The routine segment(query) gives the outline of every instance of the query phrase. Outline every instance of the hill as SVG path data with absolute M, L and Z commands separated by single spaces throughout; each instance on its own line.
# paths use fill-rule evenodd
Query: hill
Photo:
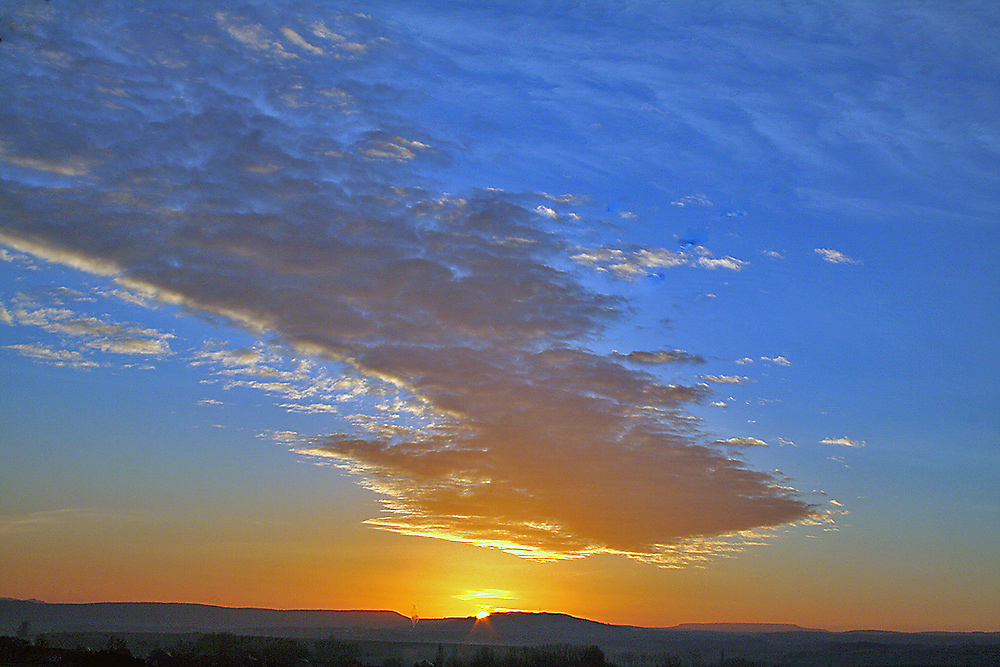
M 171 633 L 198 632 L 228 632 L 252 634 L 297 634 L 311 630 L 353 630 L 367 632 L 401 631 L 412 627 L 409 619 L 393 611 L 327 610 L 280 610 L 256 608 L 233 608 L 190 603 L 114 602 L 75 604 L 63 604 L 5 598 L 0 600 L 0 632 L 11 634 L 26 620 L 34 633 L 103 631 L 108 632 L 148 632 Z
M 729 659 L 792 667 L 821 664 L 836 667 L 879 665 L 956 665 L 996 667 L 1000 662 L 1000 633 L 908 633 L 877 631 L 830 632 L 780 624 L 685 624 L 668 628 L 650 628 L 604 624 L 563 614 L 513 612 L 495 613 L 484 619 L 466 618 L 422 619 L 416 623 L 394 611 L 338 610 L 285 610 L 222 607 L 200 604 L 143 602 L 74 604 L 49 604 L 33 600 L 0 599 L 0 634 L 47 635 L 48 639 L 71 647 L 80 644 L 88 632 L 98 644 L 108 641 L 108 633 L 124 636 L 130 647 L 141 655 L 158 646 L 168 646 L 185 636 L 209 633 L 294 638 L 307 644 L 330 640 L 349 643 L 365 665 L 434 663 L 444 647 L 468 663 L 479 646 L 493 647 L 498 656 L 514 647 L 598 646 L 617 667 L 654 667 L 658 665 L 713 665 Z

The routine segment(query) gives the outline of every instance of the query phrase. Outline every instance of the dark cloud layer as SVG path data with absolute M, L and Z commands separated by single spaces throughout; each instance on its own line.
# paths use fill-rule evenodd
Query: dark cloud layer
M 408 100 L 420 95 L 400 77 L 415 64 L 407 37 L 368 17 L 302 4 L 283 14 L 240 5 L 226 10 L 174 3 L 165 11 L 144 5 L 114 13 L 100 1 L 40 9 L 28 1 L 34 17 L 14 39 L 5 39 L 1 80 L 12 99 L 0 116 L 0 242 L 21 251 L 113 278 L 124 286 L 195 312 L 216 315 L 301 351 L 342 362 L 411 396 L 437 418 L 430 427 L 320 435 L 298 445 L 303 453 L 328 457 L 356 471 L 386 499 L 386 513 L 371 522 L 390 530 L 483 544 L 540 559 L 613 552 L 665 563 L 683 558 L 683 544 L 700 551 L 713 538 L 811 517 L 812 509 L 771 474 L 755 471 L 722 447 L 709 445 L 687 416 L 686 406 L 706 398 L 705 386 L 662 385 L 655 376 L 620 363 L 701 363 L 700 355 L 672 350 L 605 357 L 588 352 L 582 345 L 619 316 L 626 304 L 591 289 L 566 267 L 579 246 L 567 239 L 552 198 L 468 187 L 462 195 L 446 194 L 433 180 L 462 150 L 405 115 Z

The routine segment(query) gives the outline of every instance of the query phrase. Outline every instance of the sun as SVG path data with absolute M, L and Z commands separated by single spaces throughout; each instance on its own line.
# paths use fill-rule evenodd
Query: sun
M 486 610 L 482 610 L 476 614 L 476 619 L 479 620 L 483 620 L 489 617 L 490 616 L 490 612 Z

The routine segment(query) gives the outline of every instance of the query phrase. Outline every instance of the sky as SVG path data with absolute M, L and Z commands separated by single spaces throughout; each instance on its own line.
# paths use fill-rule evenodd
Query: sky
M 1000 261 L 1000 12 L 992 2 L 800 0 L 752 3 L 619 1 L 317 1 L 9 0 L 0 14 L 0 595 L 57 602 L 148 600 L 281 608 L 390 609 L 427 618 L 507 609 L 560 612 L 611 623 L 660 626 L 689 622 L 775 622 L 830 629 L 1000 631 L 1000 489 L 993 474 L 1000 463 Z

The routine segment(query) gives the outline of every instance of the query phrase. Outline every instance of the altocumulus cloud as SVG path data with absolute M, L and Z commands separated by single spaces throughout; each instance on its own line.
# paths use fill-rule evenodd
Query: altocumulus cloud
M 751 437 L 735 437 L 725 440 L 717 440 L 714 444 L 731 446 L 732 447 L 764 447 L 768 446 L 766 442 L 757 438 Z
M 700 375 L 699 377 L 706 382 L 725 385 L 728 384 L 744 384 L 754 381 L 745 376 L 727 375 Z
M 4 40 L 2 82 L 10 98 L 0 118 L 4 194 L 0 200 L 0 242 L 24 253 L 105 276 L 147 298 L 219 317 L 280 344 L 289 354 L 341 363 L 354 376 L 395 388 L 403 405 L 419 405 L 435 418 L 406 427 L 376 422 L 349 432 L 297 437 L 290 447 L 352 470 L 384 499 L 385 513 L 369 522 L 386 530 L 486 545 L 540 560 L 613 552 L 664 564 L 702 557 L 723 537 L 810 518 L 815 511 L 773 474 L 754 470 L 698 435 L 685 408 L 708 397 L 706 385 L 668 385 L 612 356 L 595 355 L 581 346 L 622 315 L 627 303 L 593 291 L 564 266 L 587 265 L 623 278 L 676 265 L 739 270 L 745 262 L 705 251 L 584 249 L 562 236 L 549 198 L 482 189 L 449 196 L 428 184 L 456 150 L 403 111 L 415 96 L 396 72 L 407 71 L 418 47 L 375 19 L 302 3 L 286 14 L 255 5 L 213 6 L 179 3 L 165 13 L 143 4 L 119 15 L 112 30 L 95 20 L 104 5 L 39 10 L 17 39 Z M 365 384 L 321 377 L 257 351 L 208 348 L 197 358 L 234 382 L 259 387 L 317 409 Z M 82 335 L 137 352 L 166 352 L 166 340 L 138 326 L 115 334 L 106 323 L 38 312 L 39 326 L 74 327 Z M 671 351 L 626 357 L 640 364 L 701 361 L 696 355 Z M 745 378 L 705 378 L 715 382 L 744 382 Z
M 95 349 L 105 353 L 120 355 L 138 355 L 148 357 L 162 357 L 172 354 L 169 342 L 175 335 L 130 323 L 119 323 L 91 315 L 81 314 L 69 306 L 79 306 L 78 302 L 87 301 L 88 297 L 69 290 L 56 290 L 49 293 L 43 292 L 33 296 L 18 294 L 13 301 L 13 307 L 10 311 L 0 304 L 0 320 L 10 325 L 34 326 L 58 335 L 64 343 L 80 347 L 73 353 L 82 361 L 81 348 Z M 28 355 L 40 359 L 45 357 L 38 355 Z M 13 348 L 25 353 L 25 348 Z M 48 303 L 41 303 L 36 299 L 42 299 Z
M 689 251 L 673 251 L 661 248 L 653 248 L 623 249 L 608 247 L 593 249 L 581 248 L 570 258 L 575 262 L 626 280 L 632 280 L 658 270 L 682 266 L 690 266 L 711 269 L 723 268 L 739 272 L 748 262 L 730 257 L 714 257 L 709 249 L 702 246 L 697 246 Z
M 866 441 L 861 441 L 845 436 L 837 438 L 829 437 L 819 441 L 823 444 L 830 444 L 851 447 L 863 447 L 867 445 Z

